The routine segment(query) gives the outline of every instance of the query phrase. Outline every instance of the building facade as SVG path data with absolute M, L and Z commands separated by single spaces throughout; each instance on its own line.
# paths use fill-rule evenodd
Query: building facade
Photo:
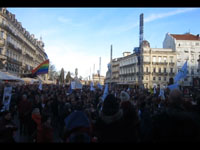
M 94 85 L 97 85 L 99 82 L 101 85 L 105 85 L 104 84 L 105 77 L 104 76 L 100 76 L 97 74 L 93 74 L 92 76 Z
M 177 72 L 181 69 L 183 65 L 186 61 L 187 60 L 188 69 L 188 73 L 186 78 L 183 80 L 181 84 L 184 86 L 191 86 L 193 81 L 193 78 L 198 77 L 199 77 L 200 73 L 200 39 L 199 35 L 193 35 L 189 33 L 183 34 L 173 34 L 167 33 L 163 42 L 163 48 L 170 48 L 174 50 L 172 51 L 176 51 L 177 57 Z
M 110 81 L 110 83 L 116 83 L 120 85 L 128 85 L 133 87 L 150 88 L 156 86 L 165 87 L 173 83 L 173 79 L 177 70 L 176 60 L 177 61 L 176 57 L 176 53 L 177 52 L 172 49 L 168 48 L 151 48 L 149 42 L 144 40 L 141 45 L 141 48 L 139 53 L 135 51 L 133 52 L 135 53 L 126 53 L 128 52 L 123 53 L 123 57 L 117 59 L 113 59 L 112 62 L 112 73 L 111 75 L 108 71 L 107 74 L 107 81 Z M 118 73 L 119 74 L 119 78 L 117 81 L 116 79 Z M 119 69 L 117 69 L 118 63 L 119 65 Z
M 176 52 L 171 49 L 157 48 L 151 48 L 149 42 L 147 41 L 143 41 L 140 56 L 140 66 L 139 64 L 140 69 L 139 82 L 140 86 L 142 86 L 146 88 L 154 87 L 155 86 L 166 87 L 171 83 L 173 83 L 173 79 L 177 70 L 176 65 Z
M 124 85 L 122 84 L 137 85 L 138 83 L 138 74 L 139 76 L 138 63 L 137 55 L 136 53 L 132 53 L 134 54 L 124 55 L 124 56 L 120 61 L 120 67 L 119 78 L 120 76 L 119 84 L 120 84 Z
M 113 85 L 114 84 L 120 83 L 119 82 L 119 78 L 120 66 L 120 62 L 121 58 L 117 58 L 113 59 L 111 63 L 112 67 L 111 72 L 112 70 L 112 81 L 111 79 Z
M 16 20 L 15 15 L 11 13 L 5 8 L 0 8 L 0 58 L 1 62 L 0 65 L 0 69 L 8 72 L 12 74 L 17 76 L 21 76 L 25 74 L 31 73 L 31 70 L 38 66 L 41 63 L 47 59 L 48 59 L 48 57 L 44 49 L 44 44 L 42 41 L 42 39 L 38 40 L 34 37 L 34 35 L 29 33 L 26 29 L 22 27 L 21 23 Z

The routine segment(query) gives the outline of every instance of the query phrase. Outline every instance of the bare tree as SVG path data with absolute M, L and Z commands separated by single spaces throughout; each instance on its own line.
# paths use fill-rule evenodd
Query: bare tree
M 49 72 L 48 71 L 49 79 L 50 80 L 55 80 L 56 78 L 56 73 L 57 73 L 55 68 L 55 64 L 54 66 L 50 61 Z

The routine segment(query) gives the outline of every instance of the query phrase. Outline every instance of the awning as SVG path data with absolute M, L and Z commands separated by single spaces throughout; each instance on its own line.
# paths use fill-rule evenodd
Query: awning
M 21 78 L 11 75 L 6 74 L 8 73 L 2 72 L 0 70 L 0 80 L 4 80 L 13 81 L 17 81 L 24 82 Z
M 32 78 L 31 78 L 25 77 L 27 78 L 22 78 L 22 80 L 24 80 L 26 82 L 30 83 L 39 82 L 39 80 Z

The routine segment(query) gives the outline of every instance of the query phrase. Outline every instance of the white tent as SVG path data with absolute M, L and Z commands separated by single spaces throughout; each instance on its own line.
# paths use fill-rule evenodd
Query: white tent
M 0 71 L 0 80 L 4 80 L 13 81 L 19 81 L 24 82 L 21 78 L 11 75 L 9 75 L 5 73 Z

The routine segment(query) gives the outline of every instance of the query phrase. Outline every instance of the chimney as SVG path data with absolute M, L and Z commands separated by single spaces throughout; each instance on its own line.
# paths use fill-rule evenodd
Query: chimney
M 199 34 L 197 34 L 197 38 L 200 39 Z

